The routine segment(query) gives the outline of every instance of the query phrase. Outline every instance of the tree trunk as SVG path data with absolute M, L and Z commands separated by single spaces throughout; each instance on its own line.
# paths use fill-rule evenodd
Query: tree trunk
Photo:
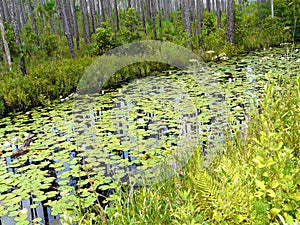
M 115 12 L 116 24 L 117 31 L 119 31 L 120 27 L 119 26 L 119 16 L 118 9 L 117 0 L 114 0 L 114 8 Z
M 12 24 L 15 38 L 16 44 L 18 45 L 19 51 L 20 65 L 20 69 L 23 75 L 26 75 L 26 71 L 25 58 L 23 54 L 22 53 L 22 45 L 20 37 L 20 29 L 19 24 L 16 17 L 15 12 L 13 1 L 10 1 L 9 4 L 11 19 Z
M 111 1 L 110 0 L 106 0 L 106 4 L 107 16 L 110 18 L 112 16 L 112 12 Z
M 6 0 L 0 0 L 2 8 L 3 14 L 2 13 L 3 17 L 3 21 L 6 22 L 11 22 L 11 18 L 10 14 Z
M 6 35 L 5 33 L 5 29 L 3 24 L 3 20 L 1 14 L 0 15 L 0 29 L 2 37 L 2 39 L 4 47 L 4 54 L 6 63 L 9 65 L 10 72 L 12 70 L 11 59 L 11 57 L 9 48 Z
M 80 42 L 79 31 L 78 26 L 77 15 L 75 1 L 77 0 L 72 0 L 71 8 L 73 13 L 72 12 L 73 16 L 74 31 L 74 35 L 76 40 L 76 45 L 77 49 L 80 49 Z
M 54 19 L 54 12 L 50 12 L 49 14 L 51 14 L 49 16 L 50 24 L 52 32 L 53 33 L 55 34 L 56 32 L 55 24 Z
M 147 34 L 146 25 L 145 13 L 144 8 L 144 2 L 145 1 L 141 0 L 141 7 L 142 21 L 144 32 L 146 34 Z
M 169 6 L 167 2 L 167 0 L 163 0 L 163 2 L 164 16 L 165 20 L 169 20 Z
M 94 0 L 89 0 L 89 4 L 91 17 L 92 27 L 92 31 L 95 35 L 96 31 L 96 17 L 95 8 L 95 4 Z
M 161 9 L 160 11 L 161 7 L 161 0 L 157 0 L 158 4 L 158 7 L 159 11 L 158 9 L 159 19 L 159 27 L 162 28 L 162 22 Z
M 157 40 L 157 36 L 156 25 L 156 9 L 155 0 L 150 0 L 151 6 L 152 22 L 153 38 L 155 40 Z
M 33 12 L 33 8 L 31 2 L 31 0 L 28 0 L 28 9 L 32 24 L 32 27 L 34 32 L 37 37 L 38 37 L 38 32 L 36 23 L 35 18 Z
M 195 1 L 194 0 L 190 0 L 190 15 L 191 21 L 194 21 L 195 19 Z
M 274 17 L 274 0 L 271 0 L 271 15 L 273 19 Z
M 64 11 L 66 15 L 67 24 L 69 25 L 72 37 L 73 39 L 74 35 L 74 26 L 72 13 L 71 8 L 70 0 L 63 0 L 62 2 L 64 7 Z
M 184 0 L 183 2 L 182 9 L 184 13 L 184 19 L 183 17 L 184 23 L 184 29 L 187 33 L 188 31 L 189 37 L 192 37 L 191 21 L 190 18 L 190 7 L 189 0 Z
M 106 22 L 105 14 L 104 1 L 105 0 L 100 0 L 101 9 L 102 21 L 102 22 Z
M 152 6 L 152 5 L 151 1 L 153 0 L 146 0 L 146 4 L 147 16 L 147 21 L 149 22 L 150 21 L 152 17 L 151 18 L 151 14 L 152 8 L 151 10 Z
M 101 23 L 100 15 L 101 15 L 100 7 L 99 0 L 96 0 L 95 5 L 97 17 L 97 27 L 99 27 Z
M 128 8 L 131 8 L 132 7 L 131 0 L 128 0 Z
M 234 0 L 228 0 L 227 11 L 227 15 L 226 32 L 226 41 L 233 44 L 234 42 Z
M 201 39 L 202 27 L 203 13 L 204 7 L 203 0 L 197 0 L 197 11 L 198 23 L 197 21 L 198 27 L 198 43 L 200 44 Z
M 206 0 L 206 6 L 207 10 L 211 12 L 211 0 Z
M 22 25 L 21 27 L 20 14 L 19 9 L 17 3 L 18 2 L 14 2 L 17 0 L 13 0 L 12 3 L 13 4 L 16 22 L 18 23 L 18 26 L 21 32 Z
M 84 36 L 84 40 L 85 44 L 89 44 L 91 41 L 90 28 L 89 23 L 88 12 L 87 7 L 86 0 L 80 0 L 81 13 L 82 21 L 82 27 Z
M 21 18 L 21 23 L 23 27 L 26 23 L 27 25 L 27 20 L 26 16 L 25 11 L 24 1 L 23 0 L 19 0 L 20 7 L 20 11 L 21 15 L 20 14 Z
M 59 16 L 62 22 L 63 26 L 63 27 L 68 44 L 68 45 L 72 58 L 76 58 L 75 57 L 74 45 L 71 31 L 70 27 L 70 23 L 69 25 L 68 22 L 66 8 L 66 4 L 65 0 L 62 0 L 62 3 L 60 0 L 56 0 L 57 11 L 59 12 Z
M 223 12 L 226 12 L 227 11 L 226 0 L 221 0 L 222 2 L 222 8 Z
M 216 6 L 217 18 L 218 28 L 220 29 L 222 25 L 221 24 L 221 13 L 220 4 L 220 0 L 216 0 Z

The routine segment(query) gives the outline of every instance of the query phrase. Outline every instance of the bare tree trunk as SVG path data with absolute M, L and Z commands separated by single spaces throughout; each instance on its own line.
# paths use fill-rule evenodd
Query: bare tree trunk
M 274 0 L 271 0 L 271 15 L 273 19 L 274 17 Z
M 53 33 L 55 34 L 56 32 L 55 24 L 54 19 L 54 14 L 52 13 L 49 15 L 50 19 L 49 17 L 50 23 L 50 24 L 52 32 Z
M 162 28 L 162 22 L 161 9 L 160 11 L 161 7 L 161 0 L 157 0 L 158 4 L 158 7 L 159 11 L 158 9 L 159 19 L 159 27 Z
M 141 0 L 141 8 L 142 18 L 142 22 L 145 35 L 146 33 L 147 35 L 146 24 L 145 14 L 144 7 L 144 0 Z
M 136 0 L 136 7 L 137 11 L 136 9 L 137 13 L 137 17 L 140 21 L 141 17 L 141 5 L 142 1 L 138 0 L 137 2 Z
M 147 21 L 149 22 L 150 21 L 152 17 L 151 18 L 151 14 L 152 8 L 151 10 L 152 6 L 150 5 L 152 5 L 151 1 L 153 0 L 146 0 L 146 4 L 147 16 Z
M 195 0 L 189 0 L 190 2 L 190 13 L 191 21 L 194 21 L 195 19 Z
M 203 0 L 197 0 L 197 11 L 198 23 L 197 21 L 198 27 L 198 43 L 200 44 L 201 39 L 202 27 L 203 13 L 204 7 Z
M 189 37 L 192 37 L 191 21 L 190 18 L 190 7 L 189 0 L 184 0 L 183 2 L 182 9 L 184 13 L 184 19 L 183 17 L 184 23 L 184 29 L 187 33 L 188 31 Z
M 69 26 L 71 31 L 72 39 L 74 36 L 74 27 L 73 18 L 72 14 L 70 1 L 72 0 L 65 0 L 61 3 L 63 3 L 65 14 L 66 14 L 67 24 L 69 24 Z
M 28 8 L 31 21 L 33 30 L 36 36 L 38 36 L 38 32 L 36 23 L 35 18 L 33 12 L 33 8 L 30 0 L 28 0 Z
M 74 30 L 74 34 L 76 41 L 76 45 L 77 49 L 80 49 L 80 42 L 79 31 L 78 26 L 77 15 L 75 1 L 76 0 L 72 0 L 71 8 L 73 12 L 73 18 Z
M 221 13 L 220 4 L 220 0 L 216 0 L 216 6 L 217 18 L 218 28 L 220 29 L 222 25 L 221 24 Z
M 163 0 L 164 15 L 165 20 L 169 20 L 169 6 L 167 2 L 167 0 Z
M 112 16 L 112 9 L 110 0 L 106 0 L 106 6 L 107 14 L 109 18 Z
M 223 12 L 226 12 L 227 11 L 226 0 L 221 0 L 222 2 L 222 8 Z
M 153 39 L 156 40 L 157 40 L 157 36 L 156 25 L 156 9 L 155 0 L 150 0 L 151 4 L 151 9 L 152 13 L 151 11 L 152 17 L 152 23 L 153 35 Z
M 116 22 L 116 26 L 118 32 L 120 28 L 119 25 L 119 16 L 118 9 L 117 0 L 114 0 L 114 7 Z
M 96 31 L 96 17 L 95 8 L 95 4 L 94 0 L 89 0 L 89 4 L 91 17 L 92 27 L 92 31 L 95 35 Z
M 66 3 L 64 0 L 61 2 L 60 0 L 56 0 L 57 11 L 59 12 L 59 15 L 62 22 L 65 34 L 68 44 L 68 45 L 72 58 L 75 58 L 76 54 L 75 56 L 74 45 L 72 35 L 70 27 L 70 23 L 69 25 L 68 22 L 66 8 Z
M 106 22 L 105 14 L 104 1 L 105 0 L 100 0 L 101 9 L 102 21 L 102 22 Z
M 95 4 L 97 17 L 97 27 L 99 27 L 101 23 L 100 15 L 101 15 L 100 7 L 99 0 L 96 0 Z
M 5 60 L 9 66 L 10 71 L 12 70 L 11 59 L 11 57 L 9 48 L 6 35 L 5 33 L 5 29 L 3 24 L 3 20 L 1 14 L 0 15 L 0 29 L 2 37 L 2 39 L 4 47 L 4 54 Z M 2 10 L 2 7 L 1 8 Z
M 131 8 L 132 7 L 131 0 L 128 0 L 128 8 Z
M 233 45 L 234 41 L 234 0 L 226 0 L 228 1 L 227 10 L 227 15 L 226 32 L 226 41 L 232 43 Z
M 15 40 L 19 48 L 20 67 L 20 69 L 23 75 L 26 75 L 26 71 L 25 58 L 23 54 L 21 53 L 22 49 L 22 46 L 20 36 L 20 29 L 19 24 L 16 17 L 15 12 L 13 1 L 10 1 L 9 4 L 11 19 L 12 24 L 15 38 Z
M 211 12 L 211 0 L 206 0 L 206 6 L 207 10 Z
M 88 12 L 87 7 L 86 0 L 80 0 L 81 13 L 82 19 L 82 25 L 84 37 L 85 44 L 89 44 L 91 41 L 90 29 L 89 24 Z
M 1 6 L 3 13 L 3 21 L 6 22 L 11 22 L 11 18 L 10 14 L 6 0 L 0 0 L 2 7 Z
M 23 27 L 26 23 L 27 25 L 27 20 L 26 16 L 25 11 L 24 1 L 23 0 L 19 0 L 20 7 L 20 11 L 21 15 L 20 14 L 21 18 L 21 23 Z
M 14 2 L 17 0 L 13 0 L 12 2 L 14 9 L 14 11 L 15 15 L 14 13 L 17 22 L 18 24 L 18 26 L 21 32 L 22 25 L 21 27 L 21 22 L 20 18 L 21 20 L 20 15 L 19 9 L 17 3 L 18 2 Z

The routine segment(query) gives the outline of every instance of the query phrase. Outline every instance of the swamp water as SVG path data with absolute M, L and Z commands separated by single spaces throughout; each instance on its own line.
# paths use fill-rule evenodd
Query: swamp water
M 210 62 L 206 70 L 196 75 L 190 72 L 167 71 L 159 76 L 142 78 L 115 90 L 109 90 L 98 96 L 93 112 L 89 112 L 91 120 L 83 123 L 83 128 L 79 129 L 73 123 L 81 118 L 76 116 L 73 122 L 74 109 L 72 99 L 49 107 L 38 107 L 26 113 L 21 113 L 0 119 L 0 224 L 8 225 L 15 224 L 48 224 L 58 219 L 63 210 L 79 207 L 78 195 L 81 199 L 80 206 L 87 207 L 94 203 L 95 197 L 90 184 L 101 194 L 108 195 L 115 187 L 118 181 L 127 182 L 129 177 L 136 183 L 144 178 L 151 180 L 161 172 L 157 167 L 164 159 L 171 158 L 167 163 L 169 168 L 180 167 L 185 164 L 177 161 L 179 157 L 185 162 L 192 154 L 191 149 L 199 145 L 208 160 L 221 151 L 225 131 L 228 121 L 233 121 L 237 124 L 247 120 L 246 115 L 248 110 L 257 105 L 263 88 L 267 81 L 265 73 L 271 71 L 289 76 L 300 75 L 300 51 L 289 51 L 285 48 L 271 50 L 253 53 L 223 62 Z M 23 143 L 28 132 L 35 134 L 32 142 L 27 148 L 27 153 L 13 158 L 16 151 Z M 206 76 L 211 79 L 211 86 L 204 88 L 199 81 Z M 214 90 L 216 83 L 219 88 Z

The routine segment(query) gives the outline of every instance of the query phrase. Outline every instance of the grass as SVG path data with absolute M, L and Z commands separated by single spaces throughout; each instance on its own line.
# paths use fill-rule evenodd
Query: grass
M 299 158 L 300 148 L 299 138 L 300 134 L 300 77 L 293 78 L 282 75 L 267 74 L 268 83 L 265 88 L 265 92 L 260 104 L 260 109 L 252 112 L 247 131 L 242 132 L 232 127 L 224 149 L 224 154 L 216 158 L 209 168 L 204 169 L 202 156 L 197 149 L 194 156 L 184 170 L 164 182 L 142 187 L 136 190 L 120 187 L 115 193 L 106 199 L 107 206 L 102 208 L 98 205 L 93 206 L 97 209 L 82 213 L 76 212 L 77 216 L 71 218 L 71 212 L 66 214 L 62 220 L 62 224 L 71 224 L 71 220 L 77 224 L 211 224 L 299 224 L 300 218 L 300 162 Z

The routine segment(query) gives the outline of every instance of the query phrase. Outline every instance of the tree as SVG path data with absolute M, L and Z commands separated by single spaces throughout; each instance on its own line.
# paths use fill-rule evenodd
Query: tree
M 234 0 L 228 0 L 227 3 L 227 14 L 226 31 L 226 41 L 233 44 L 234 42 Z
M 145 35 L 146 33 L 147 35 L 146 24 L 145 14 L 144 5 L 144 1 L 142 0 L 140 4 L 142 17 L 142 22 Z
M 191 22 L 190 15 L 191 15 L 190 10 L 190 3 L 189 5 L 190 1 L 188 0 L 184 0 L 183 3 L 182 7 L 184 18 L 183 16 L 184 24 L 184 29 L 187 33 L 188 31 L 189 37 L 193 37 L 192 36 Z M 192 47 L 190 42 L 190 47 Z
M 6 0 L 0 0 L 0 5 L 2 9 L 1 14 L 2 12 L 3 17 L 3 21 L 6 22 L 11 22 L 11 18 L 8 7 Z
M 82 27 L 84 36 L 84 40 L 85 44 L 89 44 L 91 41 L 91 36 L 90 32 L 89 21 L 87 5 L 86 0 L 80 0 L 81 15 L 82 19 Z
M 5 30 L 2 17 L 0 12 L 0 30 L 1 34 L 4 47 L 4 52 L 5 60 L 9 66 L 10 71 L 12 70 L 11 59 L 10 51 L 9 48 L 6 35 L 5 32 Z
M 31 0 L 28 0 L 28 9 L 32 25 L 33 30 L 36 36 L 38 37 L 38 32 L 35 18 L 33 12 L 33 6 L 32 8 Z
M 197 0 L 196 5 L 197 3 L 197 11 L 198 23 L 197 21 L 198 27 L 198 40 L 199 44 L 200 44 L 202 29 L 202 27 L 203 13 L 204 7 L 203 0 Z
M 101 12 L 102 18 L 102 22 L 106 22 L 105 14 L 104 1 L 105 0 L 100 0 Z
M 159 21 L 159 27 L 162 28 L 162 22 L 161 9 L 160 11 L 161 7 L 161 0 L 157 0 L 158 5 L 158 9 Z
M 72 0 L 71 7 L 73 14 L 72 12 L 73 16 L 74 31 L 74 35 L 76 40 L 76 45 L 77 49 L 80 49 L 80 41 L 79 32 L 77 18 L 77 14 L 76 9 L 75 0 Z
M 19 0 L 20 12 L 21 23 L 23 27 L 27 22 L 27 17 L 26 19 L 25 9 L 24 2 L 23 0 Z
M 116 24 L 117 30 L 118 32 L 120 28 L 119 23 L 119 16 L 118 9 L 117 0 L 114 0 L 114 8 L 115 12 Z
M 206 0 L 206 7 L 208 11 L 211 11 L 211 0 Z
M 151 4 L 151 10 L 152 18 L 152 22 L 153 38 L 155 40 L 157 40 L 157 36 L 156 25 L 156 9 L 155 0 L 150 0 Z
M 75 55 L 73 39 L 70 26 L 69 20 L 67 19 L 66 4 L 65 0 L 63 0 L 61 3 L 61 0 L 56 0 L 56 5 L 58 13 L 63 25 L 63 27 L 68 44 L 68 45 L 72 58 L 75 58 L 76 55 Z
M 274 16 L 274 0 L 271 0 L 271 15 L 273 19 Z
M 13 28 L 15 40 L 17 45 L 18 45 L 19 50 L 18 55 L 19 53 L 20 65 L 20 69 L 23 75 L 26 75 L 26 67 L 24 54 L 22 52 L 22 45 L 20 37 L 20 23 L 19 23 L 17 18 L 18 18 L 15 13 L 15 5 L 13 1 L 10 1 L 9 4 L 11 20 Z
M 96 31 L 96 15 L 95 4 L 94 0 L 89 0 L 89 5 L 91 17 L 92 27 L 92 31 L 95 35 Z
M 218 27 L 220 30 L 221 26 L 221 11 L 220 4 L 220 0 L 216 0 L 216 5 L 217 19 Z

